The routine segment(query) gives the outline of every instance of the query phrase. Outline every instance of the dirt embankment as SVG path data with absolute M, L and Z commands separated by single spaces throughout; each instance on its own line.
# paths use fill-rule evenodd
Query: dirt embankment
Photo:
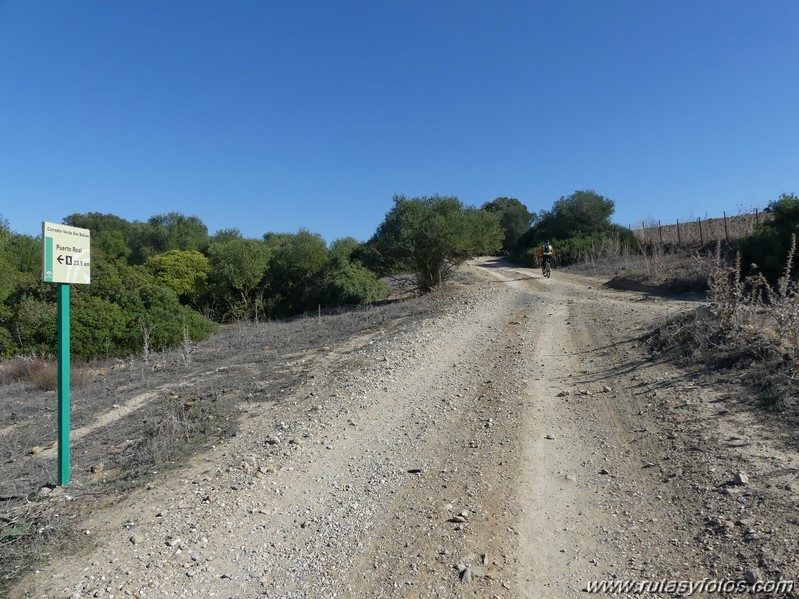
M 290 393 L 269 404 L 241 401 L 242 423 L 239 434 L 150 485 L 83 517 L 80 527 L 97 548 L 88 554 L 52 556 L 52 562 L 16 585 L 10 597 L 547 597 L 581 596 L 593 581 L 795 579 L 799 573 L 798 456 L 788 450 L 778 426 L 732 404 L 734 381 L 697 375 L 649 359 L 641 338 L 661 319 L 693 305 L 666 298 L 603 289 L 598 280 L 555 272 L 549 281 L 533 271 L 482 260 L 467 266 L 468 282 L 452 288 L 444 308 L 431 317 L 388 325 L 297 359 L 304 378 Z M 256 347 L 253 362 L 243 360 L 235 369 L 243 387 L 264 374 Z M 68 492 L 50 501 L 69 503 Z

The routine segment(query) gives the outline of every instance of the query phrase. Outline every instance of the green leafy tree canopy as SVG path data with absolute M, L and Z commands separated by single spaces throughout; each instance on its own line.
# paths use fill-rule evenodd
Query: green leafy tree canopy
M 498 221 L 487 213 L 465 207 L 458 198 L 437 195 L 412 198 L 398 195 L 394 197 L 394 205 L 368 243 L 363 253 L 364 261 L 382 274 L 410 272 L 414 274 L 421 291 L 428 291 L 449 278 L 453 268 L 468 258 L 481 253 L 496 251 L 501 245 L 503 233 Z
M 569 196 L 562 197 L 553 204 L 552 210 L 542 212 L 535 227 L 536 236 L 539 240 L 545 238 L 554 239 L 564 239 L 600 233 L 611 226 L 610 220 L 615 208 L 615 202 L 591 190 L 575 192 Z
M 170 250 L 162 254 L 158 254 L 147 259 L 144 265 L 151 273 L 158 284 L 169 287 L 174 290 L 179 297 L 196 298 L 201 291 L 207 279 L 210 268 L 208 258 L 200 252 L 193 250 L 186 251 L 182 250 Z
M 504 232 L 502 243 L 502 249 L 509 254 L 514 251 L 522 236 L 527 232 L 536 218 L 517 198 L 500 197 L 483 205 L 482 209 L 497 216 Z

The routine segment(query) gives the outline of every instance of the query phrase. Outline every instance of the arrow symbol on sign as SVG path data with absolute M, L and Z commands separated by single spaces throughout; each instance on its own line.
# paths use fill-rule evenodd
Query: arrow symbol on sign
M 59 255 L 57 259 L 57 261 L 61 264 L 63 264 L 63 259 L 61 255 Z

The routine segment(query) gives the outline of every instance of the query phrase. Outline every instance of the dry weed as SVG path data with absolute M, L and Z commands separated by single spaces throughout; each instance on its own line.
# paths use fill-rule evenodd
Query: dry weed
M 745 277 L 740 253 L 736 254 L 733 265 L 726 264 L 718 243 L 708 276 L 708 305 L 698 310 L 689 317 L 668 323 L 658 335 L 661 346 L 676 349 L 692 359 L 718 367 L 747 368 L 747 380 L 763 391 L 762 397 L 768 404 L 784 406 L 796 393 L 794 364 L 799 360 L 799 284 L 789 278 L 797 246 L 796 237 L 793 236 L 783 275 L 774 287 L 753 266 Z
M 58 382 L 57 378 L 58 374 L 57 362 L 36 357 L 20 357 L 6 362 L 0 370 L 0 383 L 7 384 L 15 382 L 24 383 L 42 391 L 53 391 L 57 389 Z M 71 387 L 76 388 L 81 387 L 84 383 L 87 375 L 80 367 L 72 367 L 70 371 L 70 379 Z

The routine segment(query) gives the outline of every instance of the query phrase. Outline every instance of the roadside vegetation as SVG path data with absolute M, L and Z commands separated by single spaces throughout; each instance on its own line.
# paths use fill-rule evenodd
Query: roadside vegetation
M 406 294 L 426 293 L 446 282 L 459 264 L 476 255 L 502 255 L 523 266 L 539 267 L 538 248 L 548 239 L 555 249 L 555 265 L 612 277 L 611 284 L 622 288 L 656 287 L 666 292 L 708 290 L 708 264 L 714 244 L 660 243 L 642 240 L 627 228 L 611 223 L 615 202 L 591 190 L 580 190 L 556 200 L 550 209 L 532 212 L 516 198 L 500 197 L 477 208 L 464 205 L 458 198 L 449 196 L 394 197 L 393 205 L 370 239 L 363 243 L 348 237 L 327 244 L 320 235 L 302 229 L 296 233 L 266 233 L 259 239 L 245 239 L 237 229 L 220 230 L 211 236 L 199 217 L 172 213 L 154 216 L 145 222 L 130 222 L 109 213 L 72 214 L 63 223 L 92 231 L 92 285 L 75 285 L 72 297 L 72 351 L 74 359 L 86 361 L 151 354 L 185 346 L 210 337 L 221 324 L 282 319 L 386 300 L 401 280 Z M 12 233 L 8 223 L 0 219 L 0 359 L 17 356 L 52 358 L 56 344 L 55 286 L 41 282 L 41 238 Z M 790 248 L 789 234 L 799 228 L 798 199 L 786 194 L 767 207 L 767 216 L 750 237 L 725 243 L 721 258 L 728 265 L 735 250 L 740 250 L 744 278 L 755 263 L 759 273 L 772 287 L 783 274 L 782 263 Z M 795 260 L 789 278 L 797 278 Z
M 528 265 L 538 265 L 538 248 L 548 239 L 555 250 L 555 264 L 562 266 L 583 262 L 589 259 L 597 259 L 634 251 L 637 245 L 633 234 L 629 229 L 612 223 L 611 218 L 615 209 L 615 202 L 590 190 L 583 190 L 561 198 L 554 202 L 552 209 L 541 211 L 530 228 L 520 237 L 510 256 L 517 262 Z
M 173 213 L 155 216 L 144 222 L 129 222 L 112 214 L 74 214 L 64 218 L 64 224 L 89 229 L 92 235 L 92 284 L 72 286 L 72 355 L 79 360 L 125 357 L 164 351 L 209 338 L 220 324 L 243 321 L 260 322 L 385 300 L 389 291 L 380 276 L 413 273 L 417 291 L 426 292 L 448 279 L 454 267 L 471 256 L 499 251 L 504 233 L 496 217 L 489 212 L 463 206 L 457 198 L 437 197 L 427 198 L 395 198 L 395 205 L 370 241 L 363 244 L 352 238 L 337 239 L 328 246 L 321 236 L 302 229 L 296 233 L 265 233 L 261 239 L 245 239 L 237 229 L 222 230 L 211 236 L 200 218 Z M 12 233 L 7 221 L 0 222 L 0 358 L 19 356 L 46 358 L 54 355 L 56 340 L 55 286 L 41 282 L 41 238 Z
M 665 325 L 652 340 L 654 348 L 715 369 L 725 369 L 741 377 L 747 388 L 755 392 L 750 396 L 769 409 L 799 420 L 799 391 L 796 368 L 799 364 L 799 282 L 797 278 L 797 234 L 799 230 L 799 197 L 784 195 L 767 208 L 774 217 L 757 227 L 753 235 L 742 240 L 739 246 L 724 246 L 718 242 L 712 255 L 701 260 L 706 276 L 708 291 L 706 304 Z
M 259 322 L 377 302 L 389 297 L 388 283 L 402 279 L 413 293 L 426 293 L 446 282 L 459 264 L 477 255 L 504 255 L 524 265 L 537 265 L 537 248 L 548 238 L 556 248 L 556 264 L 566 265 L 613 252 L 635 252 L 634 238 L 627 229 L 610 223 L 614 202 L 592 191 L 580 191 L 556 201 L 551 209 L 534 214 L 516 198 L 499 197 L 478 208 L 464 205 L 458 198 L 449 196 L 394 197 L 394 204 L 371 238 L 363 243 L 348 237 L 327 244 L 321 236 L 302 229 L 296 233 L 265 233 L 261 239 L 244 238 L 238 229 L 221 230 L 212 235 L 198 217 L 172 213 L 153 216 L 145 222 L 131 222 L 109 213 L 69 214 L 62 223 L 91 230 L 92 238 L 92 284 L 72 286 L 72 356 L 83 361 L 151 354 L 196 343 L 212 335 L 220 324 L 245 321 Z M 15 234 L 0 216 L 0 261 L 5 266 L 0 273 L 0 359 L 18 356 L 52 358 L 56 343 L 55 286 L 41 282 L 41 238 Z
M 577 191 L 556 201 L 550 210 L 532 213 L 518 199 L 501 197 L 474 209 L 451 196 L 395 197 L 393 206 L 368 242 L 345 238 L 329 243 L 305 229 L 295 233 L 267 233 L 260 239 L 246 239 L 235 228 L 210 235 L 199 218 L 172 213 L 133 223 L 109 214 L 73 214 L 63 223 L 92 230 L 92 285 L 74 285 L 72 317 L 73 385 L 85 400 L 74 405 L 76 427 L 118 407 L 119 399 L 158 392 L 158 399 L 124 417 L 80 448 L 81 468 L 91 469 L 93 485 L 83 491 L 101 494 L 140 484 L 153 472 L 168 468 L 214 442 L 235 433 L 237 413 L 231 378 L 239 364 L 274 365 L 275 371 L 252 383 L 251 394 L 272 401 L 304 375 L 294 354 L 326 348 L 342 334 L 360 334 L 397 319 L 412 318 L 436 302 L 421 304 L 422 299 L 370 308 L 390 296 L 386 283 L 399 278 L 410 283 L 414 295 L 433 291 L 456 275 L 458 265 L 476 255 L 502 255 L 525 266 L 538 266 L 537 248 L 547 239 L 555 246 L 556 264 L 665 292 L 708 290 L 707 302 L 695 311 L 663 326 L 652 347 L 713 368 L 734 368 L 756 386 L 769 408 L 796 410 L 795 366 L 799 357 L 799 292 L 796 235 L 799 231 L 799 197 L 782 196 L 767 208 L 771 217 L 740 243 L 697 246 L 644 244 L 628 230 L 611 223 L 614 202 L 592 191 Z M 33 557 L 44 544 L 69 540 L 71 521 L 49 502 L 54 474 L 51 441 L 56 438 L 54 407 L 56 311 L 54 286 L 41 283 L 41 239 L 14 233 L 0 218 L 0 407 L 0 458 L 5 465 L 0 500 L 0 590 L 33 563 Z M 200 365 L 204 392 L 178 396 L 163 389 Z
M 394 205 L 373 236 L 357 253 L 359 259 L 370 269 L 382 276 L 413 273 L 418 288 L 425 293 L 447 281 L 452 275 L 454 268 L 470 257 L 495 254 L 500 250 L 504 235 L 500 221 L 494 213 L 464 206 L 457 198 L 437 196 L 410 198 L 394 196 Z

